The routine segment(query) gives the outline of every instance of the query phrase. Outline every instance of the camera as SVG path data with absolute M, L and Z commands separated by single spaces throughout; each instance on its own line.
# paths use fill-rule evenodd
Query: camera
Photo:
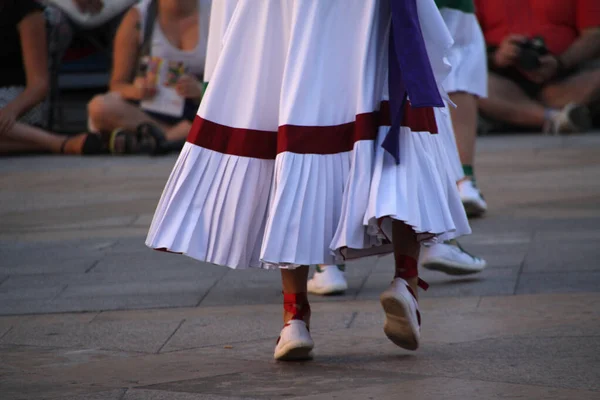
M 538 68 L 541 66 L 540 57 L 548 54 L 548 50 L 542 37 L 537 36 L 531 39 L 529 39 L 519 44 L 520 51 L 517 60 L 517 65 L 524 70 L 533 70 Z

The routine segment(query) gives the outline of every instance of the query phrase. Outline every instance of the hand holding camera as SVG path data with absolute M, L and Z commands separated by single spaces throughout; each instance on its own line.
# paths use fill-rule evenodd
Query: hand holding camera
M 527 37 L 520 35 L 508 35 L 502 42 L 494 54 L 494 62 L 497 67 L 503 68 L 516 65 L 521 49 L 521 44 L 527 42 Z
M 558 59 L 549 52 L 542 37 L 535 37 L 530 39 L 521 35 L 509 35 L 503 41 L 494 55 L 494 61 L 497 66 L 502 68 L 512 66 L 517 67 L 527 78 L 536 83 L 542 83 L 553 78 L 558 72 L 560 67 Z

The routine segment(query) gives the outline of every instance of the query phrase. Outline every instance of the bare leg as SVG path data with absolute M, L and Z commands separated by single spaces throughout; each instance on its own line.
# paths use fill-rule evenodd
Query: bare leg
M 456 92 L 450 94 L 450 98 L 457 106 L 456 108 L 450 107 L 451 117 L 461 163 L 464 165 L 473 165 L 474 163 L 476 141 L 477 129 L 477 99 L 474 95 L 464 92 Z
M 420 245 L 417 239 L 417 235 L 411 227 L 400 221 L 393 221 L 392 228 L 392 240 L 394 248 L 394 253 L 396 264 L 396 277 L 401 277 L 405 279 L 415 294 L 417 296 L 418 286 L 418 275 L 409 277 L 411 273 L 404 276 L 401 275 L 410 271 L 403 271 L 404 267 L 403 260 L 407 257 L 411 258 L 415 261 L 419 259 L 420 249 Z
M 281 269 L 282 285 L 284 294 L 306 294 L 307 290 L 307 283 L 309 270 L 309 266 L 302 266 L 295 269 Z M 292 313 L 284 310 L 284 316 L 283 314 L 284 323 L 287 323 L 292 317 Z M 310 317 L 310 309 L 303 320 L 308 324 Z
M 515 125 L 541 128 L 545 121 L 545 107 L 540 103 L 530 98 L 512 81 L 490 72 L 488 82 L 488 98 L 484 99 L 479 99 L 478 103 L 480 110 L 488 116 L 494 119 Z
M 88 134 L 83 134 L 71 137 L 55 134 L 33 126 L 17 122 L 5 135 L 0 142 L 0 152 L 5 154 L 10 153 L 41 152 L 45 152 L 60 153 L 62 149 L 65 154 L 81 154 L 82 146 Z
M 569 77 L 563 81 L 553 82 L 545 86 L 540 95 L 541 100 L 548 106 L 558 109 L 562 108 L 571 102 L 582 105 L 589 105 L 600 100 L 600 69 L 585 71 Z
M 186 139 L 192 126 L 191 122 L 184 120 L 165 131 L 166 139 L 169 141 L 178 141 Z
M 38 153 L 45 153 L 49 151 L 45 147 L 38 145 L 34 143 L 30 143 L 22 141 L 18 141 L 6 138 L 0 138 L 0 154 L 15 154 Z
M 107 93 L 109 94 L 95 96 L 88 104 L 88 114 L 92 124 L 96 129 L 102 132 L 111 132 L 118 128 L 134 131 L 138 125 L 148 122 L 152 123 L 160 127 L 163 131 L 167 131 L 170 127 L 161 123 L 148 115 L 137 106 L 124 100 L 118 95 L 114 93 Z

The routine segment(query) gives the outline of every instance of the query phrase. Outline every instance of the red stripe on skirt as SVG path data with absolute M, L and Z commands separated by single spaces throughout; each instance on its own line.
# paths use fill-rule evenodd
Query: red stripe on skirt
M 278 132 L 236 128 L 223 125 L 196 116 L 189 134 L 187 141 L 198 146 L 224 154 L 263 159 L 275 159 L 277 154 L 288 151 L 299 154 L 335 154 L 352 150 L 356 141 L 364 140 L 375 140 L 380 126 L 390 126 L 390 117 L 389 102 L 381 102 L 381 110 L 357 115 L 354 122 L 339 125 L 327 126 L 306 126 L 288 125 L 280 126 Z M 434 134 L 438 133 L 433 108 L 413 108 L 407 103 L 405 107 L 402 126 L 407 127 L 416 132 L 429 132 Z

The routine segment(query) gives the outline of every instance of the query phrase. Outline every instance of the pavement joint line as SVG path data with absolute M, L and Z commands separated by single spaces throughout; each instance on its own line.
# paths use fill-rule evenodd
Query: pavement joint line
M 14 327 L 12 326 L 10 326 L 10 327 L 5 333 L 0 336 L 0 340 L 1 342 L 4 338 L 5 337 L 12 331 Z
M 477 303 L 475 307 L 475 309 L 478 309 L 483 299 L 483 296 L 479 296 L 478 302 Z
M 125 388 L 121 390 L 123 390 L 123 391 L 120 395 L 118 399 L 119 400 L 123 400 L 129 389 L 130 388 Z
M 250 340 L 243 340 L 232 342 L 228 342 L 217 344 L 213 344 L 197 346 L 181 348 L 177 348 L 172 350 L 166 351 L 160 354 L 164 354 L 175 353 L 185 351 L 205 349 L 214 348 L 222 348 L 222 346 L 241 344 L 260 342 L 266 340 L 273 339 L 273 334 L 268 336 L 262 337 Z
M 355 310 L 352 314 L 350 319 L 348 323 L 347 323 L 345 328 L 348 329 L 350 329 L 352 325 L 358 314 L 357 310 L 356 312 Z
M 216 287 L 218 283 L 222 280 L 229 271 L 225 269 L 221 276 L 215 280 L 215 281 L 200 298 L 195 307 L 199 307 L 200 305 L 210 293 L 214 287 Z
M 530 234 L 530 238 L 523 259 L 520 264 L 519 269 L 517 273 L 517 277 L 515 281 L 514 289 L 513 290 L 512 295 L 516 295 L 517 293 L 523 271 L 533 244 L 534 242 L 535 235 L 537 231 L 535 228 Z
M 98 311 L 94 317 L 88 322 L 88 325 L 95 321 L 98 316 L 104 312 L 105 311 L 100 310 L 102 311 Z
M 65 284 L 62 288 L 50 301 L 52 301 L 58 298 L 61 294 L 65 292 L 69 285 L 67 284 Z
M 10 275 L 7 275 L 7 276 L 0 280 L 0 285 L 1 285 L 5 282 L 10 278 Z
M 166 340 L 160 347 L 155 354 L 160 354 L 161 351 L 171 339 L 177 332 L 186 321 L 185 317 L 184 319 L 181 320 L 179 324 L 176 328 L 169 336 Z
M 258 343 L 267 340 L 274 341 L 275 335 L 273 334 L 268 334 L 270 335 L 257 338 L 250 340 L 243 340 L 232 342 L 228 342 L 198 346 L 178 348 L 160 353 L 164 354 L 175 353 L 185 351 L 206 349 L 213 348 L 221 348 L 224 346 L 240 344 L 245 344 Z M 330 334 L 344 329 L 335 328 L 330 329 L 325 329 L 321 330 L 313 331 L 313 333 L 318 334 Z
M 91 271 L 98 265 L 101 260 L 99 259 L 100 260 L 95 260 L 90 267 L 86 269 L 85 274 L 89 273 Z
M 361 283 L 357 289 L 356 293 L 352 299 L 350 299 L 355 301 L 358 300 L 358 297 L 366 284 L 366 283 L 373 272 L 373 271 L 377 266 L 379 262 L 379 258 L 374 266 L 370 270 L 363 279 Z

